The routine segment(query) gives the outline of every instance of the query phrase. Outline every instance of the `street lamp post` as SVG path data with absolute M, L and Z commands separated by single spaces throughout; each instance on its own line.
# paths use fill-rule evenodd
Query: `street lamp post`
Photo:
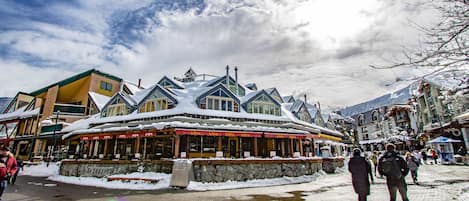
M 50 163 L 51 157 L 52 156 L 55 149 L 57 143 L 56 134 L 57 127 L 58 123 L 59 113 L 60 115 L 60 111 L 59 109 L 56 113 L 55 126 L 53 130 L 53 138 L 54 142 L 50 152 L 49 153 L 47 164 L 47 168 L 48 167 Z

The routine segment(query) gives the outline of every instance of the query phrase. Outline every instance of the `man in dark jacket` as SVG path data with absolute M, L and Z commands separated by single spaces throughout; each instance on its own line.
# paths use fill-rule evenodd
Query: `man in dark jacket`
M 386 176 L 386 180 L 388 189 L 390 196 L 390 201 L 396 201 L 396 193 L 398 189 L 403 201 L 409 201 L 407 194 L 407 185 L 405 181 L 405 176 L 409 173 L 409 169 L 405 160 L 395 152 L 395 146 L 392 144 L 388 144 L 386 147 L 386 151 L 383 156 L 379 159 L 378 170 L 380 174 Z
M 371 180 L 374 184 L 373 174 L 372 176 L 371 166 L 370 164 L 364 157 L 360 156 L 361 152 L 360 149 L 354 149 L 353 152 L 353 156 L 350 160 L 348 164 L 348 167 L 349 171 L 352 175 L 352 183 L 355 191 L 358 195 L 358 200 L 361 201 L 366 201 L 367 197 L 370 193 L 370 182 L 369 178 L 371 178 Z

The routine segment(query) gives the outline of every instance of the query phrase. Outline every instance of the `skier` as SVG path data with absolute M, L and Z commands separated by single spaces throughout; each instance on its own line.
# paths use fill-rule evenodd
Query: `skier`
M 417 184 L 418 184 L 417 180 L 418 170 L 420 164 L 418 160 L 415 156 L 408 152 L 407 154 L 406 152 L 406 161 L 411 173 L 412 178 L 414 183 Z
M 409 169 L 405 160 L 395 152 L 395 146 L 392 144 L 386 144 L 386 151 L 382 157 L 380 157 L 378 164 L 378 170 L 380 174 L 386 176 L 386 181 L 388 189 L 390 196 L 390 201 L 396 201 L 396 193 L 398 189 L 403 201 L 409 201 L 407 194 L 407 185 L 405 181 L 405 177 L 408 173 Z
M 353 150 L 353 156 L 350 160 L 348 164 L 349 170 L 352 176 L 352 182 L 354 190 L 358 195 L 358 200 L 361 201 L 366 201 L 367 197 L 370 193 L 370 182 L 369 178 L 371 178 L 372 183 L 374 183 L 374 180 L 372 175 L 371 166 L 369 162 L 363 157 L 360 156 L 361 152 L 360 149 L 357 148 Z

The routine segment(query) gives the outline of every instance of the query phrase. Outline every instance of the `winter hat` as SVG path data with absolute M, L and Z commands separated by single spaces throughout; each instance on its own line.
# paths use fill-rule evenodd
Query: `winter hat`
M 396 147 L 395 146 L 394 144 L 390 143 L 389 142 L 386 146 L 386 150 L 389 151 L 394 151 Z
M 353 156 L 360 156 L 361 152 L 361 150 L 357 148 L 356 147 L 353 151 Z

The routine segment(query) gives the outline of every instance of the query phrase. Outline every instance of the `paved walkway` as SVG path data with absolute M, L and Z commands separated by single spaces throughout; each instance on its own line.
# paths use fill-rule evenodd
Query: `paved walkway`
M 141 191 L 113 190 L 101 189 L 63 184 L 51 185 L 47 186 L 46 184 L 53 184 L 57 182 L 49 182 L 45 180 L 33 182 L 36 178 L 27 177 L 21 178 L 24 183 L 16 187 L 9 188 L 3 200 L 16 200 L 20 201 L 37 200 L 69 200 L 92 201 L 104 200 L 105 201 L 139 201 L 162 200 L 235 200 L 303 200 L 326 201 L 340 200 L 341 201 L 353 201 L 357 200 L 352 188 L 350 175 L 346 172 L 338 174 L 325 176 L 311 183 L 290 185 L 269 187 L 216 191 L 198 192 L 192 192 L 181 190 Z M 420 185 L 414 185 L 409 180 L 409 197 L 411 201 L 426 201 L 469 200 L 469 167 L 465 166 L 453 166 L 427 165 L 420 168 Z M 376 179 L 376 184 L 372 185 L 371 194 L 368 200 L 375 201 L 385 201 L 389 200 L 384 179 Z

